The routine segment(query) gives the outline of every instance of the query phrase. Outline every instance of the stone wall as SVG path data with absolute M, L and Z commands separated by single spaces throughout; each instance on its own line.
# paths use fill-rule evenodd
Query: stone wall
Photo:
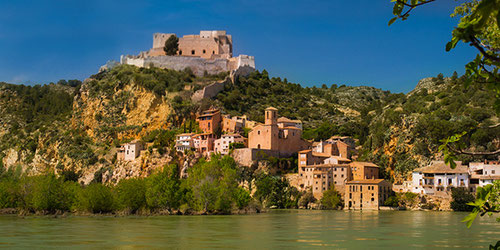
M 290 157 L 290 155 L 281 153 L 278 151 L 250 148 L 242 148 L 240 149 L 235 149 L 232 154 L 232 156 L 237 163 L 243 166 L 248 166 L 246 167 L 252 166 L 255 162 L 260 160 L 264 160 L 271 156 L 279 158 Z
M 231 83 L 231 82 L 230 78 L 227 78 L 223 81 L 216 82 L 206 86 L 202 89 L 197 91 L 192 95 L 191 99 L 194 103 L 200 101 L 205 98 L 212 98 L 216 96 L 217 94 L 223 90 L 225 85 Z

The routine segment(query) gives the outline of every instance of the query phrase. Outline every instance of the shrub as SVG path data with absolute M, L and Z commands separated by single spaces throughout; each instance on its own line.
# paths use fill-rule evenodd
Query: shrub
M 335 190 L 334 186 L 333 185 L 330 189 L 324 192 L 320 202 L 321 202 L 322 208 L 329 209 L 337 209 L 342 206 L 342 202 L 340 194 Z
M 452 188 L 452 202 L 450 203 L 451 207 L 454 211 L 472 211 L 473 207 L 468 205 L 467 204 L 467 203 L 472 202 L 474 202 L 474 196 L 469 192 L 468 192 L 466 188 Z
M 239 186 L 235 192 L 234 198 L 236 205 L 239 209 L 242 209 L 248 206 L 248 205 L 251 200 L 250 192 L 247 190 Z
M 141 208 L 144 208 L 146 205 L 146 197 L 145 193 L 146 187 L 146 181 L 141 178 L 132 178 L 130 179 L 125 179 L 120 181 L 115 188 L 115 191 L 118 207 L 122 209 L 127 209 L 134 213 Z
M 171 164 L 173 165 L 166 166 L 162 171 L 155 174 L 147 178 L 146 183 L 146 200 L 148 207 L 154 208 L 169 209 L 177 209 L 180 205 L 183 198 L 182 193 L 180 186 L 179 173 L 177 165 Z
M 69 211 L 75 199 L 77 183 L 71 182 L 64 182 L 62 178 L 57 178 L 53 173 L 46 175 L 42 175 L 31 177 L 25 177 L 20 181 L 24 187 L 22 193 L 24 202 L 23 207 L 31 211 L 36 211 L 53 213 L 57 211 Z
M 76 206 L 78 210 L 83 211 L 95 213 L 108 213 L 114 211 L 114 199 L 113 194 L 110 188 L 106 186 L 101 183 L 93 183 L 80 190 L 77 199 Z
M 384 203 L 385 206 L 396 207 L 400 206 L 399 205 L 399 200 L 397 196 L 391 196 L 389 197 L 388 197 Z
M 19 187 L 16 181 L 11 179 L 6 179 L 8 178 L 2 179 L 0 177 L 0 208 L 16 208 L 18 204 L 19 195 L 18 191 Z

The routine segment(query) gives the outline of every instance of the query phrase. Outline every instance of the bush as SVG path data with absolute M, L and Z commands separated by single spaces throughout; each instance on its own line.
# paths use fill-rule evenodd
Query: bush
M 110 188 L 106 186 L 101 183 L 93 183 L 80 190 L 77 199 L 76 206 L 78 210 L 83 211 L 94 213 L 111 213 L 114 209 L 114 199 L 113 194 Z
M 301 207 L 308 208 L 308 206 L 310 203 L 314 203 L 316 200 L 316 198 L 314 197 L 311 189 L 310 189 L 302 195 L 298 202 L 299 209 Z
M 2 179 L 0 178 L 0 208 L 15 208 L 18 206 L 19 192 L 18 194 L 19 188 L 18 184 L 15 180 L 7 179 L 8 178 Z
M 144 208 L 146 205 L 146 181 L 141 178 L 133 178 L 129 179 L 125 179 L 120 181 L 115 188 L 115 192 L 117 204 L 118 207 L 122 209 L 126 209 L 133 213 L 137 212 L 140 208 Z
M 342 202 L 340 194 L 335 190 L 334 186 L 333 185 L 330 189 L 324 192 L 320 202 L 321 202 L 322 208 L 327 209 L 337 209 L 342 206 Z
M 388 197 L 384 203 L 385 206 L 396 207 L 400 206 L 399 205 L 399 200 L 397 196 L 391 196 L 389 197 Z
M 146 183 L 146 200 L 148 207 L 152 208 L 169 209 L 178 209 L 184 197 L 182 191 L 180 187 L 179 173 L 177 165 L 171 164 L 173 165 L 166 166 L 162 171 L 155 174 L 147 178 Z
M 466 188 L 452 188 L 452 197 L 453 201 L 450 203 L 451 207 L 454 211 L 472 211 L 473 207 L 466 204 L 470 202 L 474 202 L 474 196 L 469 192 L 468 192 Z
M 22 194 L 24 202 L 23 203 L 23 208 L 34 211 L 54 213 L 57 211 L 69 211 L 75 200 L 78 184 L 71 182 L 64 182 L 62 178 L 58 178 L 52 173 L 50 174 L 31 177 L 24 177 L 21 181 L 23 188 Z

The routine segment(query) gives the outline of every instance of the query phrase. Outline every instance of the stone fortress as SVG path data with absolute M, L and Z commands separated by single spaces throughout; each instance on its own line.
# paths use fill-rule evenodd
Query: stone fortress
M 166 40 L 174 33 L 155 33 L 153 36 L 153 47 L 148 51 L 142 51 L 138 56 L 122 55 L 120 59 L 120 63 L 134 65 L 138 67 L 147 67 L 152 66 L 177 70 L 183 70 L 190 67 L 194 74 L 198 76 L 202 76 L 206 73 L 211 74 L 216 74 L 224 72 L 230 72 L 243 71 L 239 74 L 247 74 L 255 69 L 255 61 L 253 56 L 241 55 L 233 58 L 233 49 L 232 36 L 227 34 L 226 31 L 200 31 L 200 35 L 185 35 L 179 38 L 177 55 L 167 56 L 163 50 Z

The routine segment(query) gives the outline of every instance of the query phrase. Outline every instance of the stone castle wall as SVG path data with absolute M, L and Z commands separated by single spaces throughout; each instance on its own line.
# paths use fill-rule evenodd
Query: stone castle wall
M 255 67 L 254 57 L 245 55 L 241 55 L 230 59 L 224 59 L 220 58 L 214 59 L 206 59 L 198 57 L 174 56 L 156 56 L 152 57 L 132 56 L 121 56 L 121 63 L 132 65 L 139 67 L 148 67 L 151 65 L 161 68 L 166 68 L 176 70 L 183 70 L 189 67 L 196 76 L 203 76 L 206 72 L 209 74 L 217 74 L 230 71 L 233 71 L 241 67 L 246 66 L 250 67 L 254 69 Z

